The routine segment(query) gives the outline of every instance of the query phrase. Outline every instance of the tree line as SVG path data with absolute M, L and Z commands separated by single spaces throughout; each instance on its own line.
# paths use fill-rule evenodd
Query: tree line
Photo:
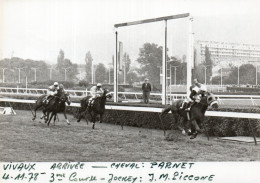
M 39 81 L 46 81 L 51 80 L 77 82 L 81 79 L 87 83 L 99 83 L 113 83 L 114 76 L 113 69 L 113 64 L 111 61 L 111 65 L 107 66 L 102 63 L 95 65 L 90 51 L 87 51 L 85 58 L 85 69 L 86 76 L 79 78 L 78 64 L 72 63 L 70 59 L 66 58 L 63 50 L 60 50 L 58 54 L 56 64 L 51 65 L 42 60 L 37 61 L 29 59 L 25 60 L 17 57 L 7 58 L 0 60 L 0 66 L 2 74 L 0 76 L 3 83 L 3 76 L 5 77 L 4 82 L 16 83 L 19 82 L 25 82 L 26 78 L 28 82 Z M 123 65 L 119 73 L 119 83 L 122 84 L 126 83 L 131 85 L 135 82 L 141 82 L 146 78 L 148 78 L 154 87 L 160 89 L 162 80 L 162 59 L 163 47 L 154 43 L 144 43 L 143 45 L 139 50 L 139 54 L 136 61 L 140 67 L 134 66 L 128 53 L 124 53 L 121 62 Z M 182 58 L 175 56 L 167 56 L 167 72 L 168 84 L 186 84 L 186 75 L 187 71 L 186 56 L 183 54 Z M 205 61 L 197 66 L 193 69 L 193 78 L 197 78 L 200 82 L 204 83 L 205 82 L 213 84 L 220 84 L 220 80 L 221 70 L 219 70 L 219 76 L 212 77 L 212 72 L 213 64 L 209 50 L 206 46 L 205 57 Z M 246 64 L 239 67 L 240 84 L 254 84 L 256 79 L 256 67 L 250 64 Z M 238 84 L 238 67 L 231 67 L 230 72 L 222 77 L 222 84 Z M 260 82 L 260 78 L 257 74 L 257 78 Z M 194 50 L 194 54 L 196 55 L 196 50 Z

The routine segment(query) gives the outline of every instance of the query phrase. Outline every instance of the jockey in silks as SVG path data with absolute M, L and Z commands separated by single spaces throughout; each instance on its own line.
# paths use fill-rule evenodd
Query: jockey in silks
M 58 82 L 54 82 L 54 84 L 50 86 L 49 86 L 47 94 L 48 95 L 46 100 L 44 101 L 46 105 L 47 104 L 48 104 L 50 98 L 58 94 L 59 87 L 59 83 Z
M 98 97 L 99 97 L 103 94 L 104 90 L 102 89 L 102 85 L 101 83 L 97 83 L 97 85 L 92 87 L 90 90 L 91 98 L 89 98 L 89 99 L 88 108 L 94 100 Z
M 194 104 L 196 102 L 200 102 L 201 97 L 203 97 L 207 91 L 207 87 L 204 85 L 198 82 L 197 79 L 194 79 L 194 83 L 190 88 L 191 93 L 190 94 L 183 102 L 181 107 L 179 108 L 182 109 L 186 109 L 184 110 L 189 111 L 193 103 Z

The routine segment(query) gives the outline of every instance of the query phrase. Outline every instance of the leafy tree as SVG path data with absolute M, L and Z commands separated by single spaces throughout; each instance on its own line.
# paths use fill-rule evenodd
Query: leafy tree
M 218 76 L 214 76 L 212 79 L 212 84 L 215 85 L 220 85 L 221 83 L 221 77 L 219 74 Z M 222 77 L 222 79 L 223 79 L 223 78 Z
M 60 50 L 57 60 L 56 70 L 57 68 L 58 72 L 53 72 L 53 78 L 58 81 L 64 81 L 65 79 L 65 71 L 66 73 L 66 81 L 74 81 L 76 80 L 77 70 L 77 64 L 73 64 L 70 60 L 70 59 L 65 58 L 65 54 L 63 50 Z
M 146 77 L 148 77 L 153 84 L 159 86 L 160 84 L 160 68 L 159 68 L 162 64 L 162 54 L 163 50 L 162 47 L 154 43 L 145 43 L 142 48 L 139 49 L 139 57 L 137 60 L 137 62 L 141 64 L 141 68 L 140 68 L 139 72 Z
M 86 68 L 86 78 L 89 83 L 92 82 L 92 65 L 93 59 L 91 54 L 89 50 L 86 54 L 85 58 Z
M 29 59 L 25 60 L 21 58 L 17 57 L 13 57 L 10 59 L 5 58 L 7 59 L 0 60 L 0 67 L 3 68 L 7 68 L 5 71 L 5 82 L 18 82 L 19 78 L 19 72 L 18 68 L 20 68 L 20 80 L 21 82 L 25 82 L 27 76 L 27 82 L 31 82 L 35 80 L 35 70 L 32 68 L 36 68 L 36 77 L 37 81 L 44 81 L 49 79 L 45 76 L 48 75 L 48 65 L 43 61 L 38 61 Z M 0 77 L 2 78 L 2 71 Z
M 171 57 L 170 58 L 171 62 L 167 65 L 168 70 L 169 68 L 168 75 L 169 76 L 170 76 L 169 72 L 170 73 L 173 75 L 171 76 L 172 78 L 172 83 L 170 84 L 174 84 L 175 70 L 175 65 L 176 67 L 176 82 L 177 84 L 184 83 L 185 83 L 187 75 L 187 63 L 182 61 L 178 58 L 173 56 Z M 186 59 L 185 55 L 184 54 L 183 58 Z M 170 68 L 171 68 L 171 72 L 170 72 Z
M 239 67 L 239 84 L 255 84 L 256 77 L 255 70 L 256 72 L 256 68 L 251 64 L 244 64 Z M 238 67 L 233 67 L 231 73 L 230 73 L 228 78 L 225 79 L 225 83 L 230 84 L 237 84 L 238 82 Z
M 193 75 L 193 79 L 196 79 L 194 78 L 199 79 L 197 80 L 201 83 L 204 83 L 205 81 L 205 69 L 204 64 L 200 64 L 197 66 L 195 66 Z
M 57 58 L 57 65 L 56 69 L 60 72 L 62 70 L 63 64 L 65 57 L 64 51 L 61 49 L 59 52 L 59 54 Z
M 138 76 L 136 72 L 132 71 L 130 71 L 129 73 L 128 71 L 127 78 L 127 82 L 131 85 L 135 82 L 139 81 L 138 80 Z
M 99 63 L 96 68 L 95 73 L 95 77 L 96 83 L 107 83 L 108 81 L 108 76 L 107 71 L 103 63 Z

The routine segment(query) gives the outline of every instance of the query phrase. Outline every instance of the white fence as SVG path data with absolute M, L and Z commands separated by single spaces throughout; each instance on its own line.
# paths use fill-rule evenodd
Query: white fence
M 218 98 L 219 104 L 230 105 L 260 105 L 260 96 L 256 95 L 214 95 Z M 47 94 L 47 89 L 25 88 L 14 88 L 0 87 L 0 94 L 13 95 L 18 95 L 35 96 L 39 96 L 43 94 Z M 142 93 L 140 92 L 118 92 L 119 97 L 121 100 L 133 102 L 140 102 L 141 99 L 142 101 Z M 83 90 L 66 90 L 71 96 L 72 97 L 77 98 L 81 98 L 87 95 L 88 94 L 89 96 L 89 91 Z M 168 101 L 170 101 L 178 99 L 182 99 L 186 98 L 186 94 L 168 94 Z M 156 101 L 161 101 L 162 94 L 160 93 L 151 93 L 150 96 L 151 100 Z
M 206 111 L 205 115 L 207 116 L 222 117 L 236 118 L 253 119 L 260 119 L 260 114 L 256 113 L 249 113 L 231 112 L 213 111 Z M 153 112 L 160 113 L 162 110 L 162 108 L 154 107 L 143 107 L 131 106 L 105 105 L 106 109 L 111 110 L 125 110 L 130 111 L 149 112 Z M 16 99 L 4 98 L 0 98 L 0 102 L 8 102 L 17 103 L 34 104 L 35 102 L 35 100 L 30 100 Z M 71 105 L 69 106 L 76 107 L 80 107 L 80 104 L 78 103 L 71 103 Z

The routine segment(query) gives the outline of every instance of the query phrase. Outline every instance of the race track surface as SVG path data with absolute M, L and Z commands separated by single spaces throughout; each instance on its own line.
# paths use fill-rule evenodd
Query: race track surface
M 13 116 L 0 116 L 0 161 L 8 162 L 11 161 L 35 161 L 39 162 L 58 161 L 84 161 L 88 162 L 99 161 L 136 161 L 140 162 L 149 161 L 260 161 L 260 145 L 225 142 L 219 140 L 215 137 L 211 137 L 209 141 L 202 133 L 195 140 L 190 140 L 188 136 L 184 136 L 178 131 L 167 131 L 168 139 L 163 135 L 163 131 L 158 130 L 129 127 L 125 126 L 123 130 L 117 125 L 102 123 L 96 123 L 96 129 L 92 130 L 92 125 L 86 123 L 83 119 L 80 123 L 76 123 L 76 119 L 69 115 L 69 119 L 72 125 L 66 125 L 63 115 L 59 114 L 60 121 L 56 122 L 55 127 L 52 122 L 49 127 L 43 122 L 39 122 L 40 111 L 38 117 L 35 121 L 31 121 L 32 115 L 30 111 L 22 111 L 17 110 L 17 115 Z

